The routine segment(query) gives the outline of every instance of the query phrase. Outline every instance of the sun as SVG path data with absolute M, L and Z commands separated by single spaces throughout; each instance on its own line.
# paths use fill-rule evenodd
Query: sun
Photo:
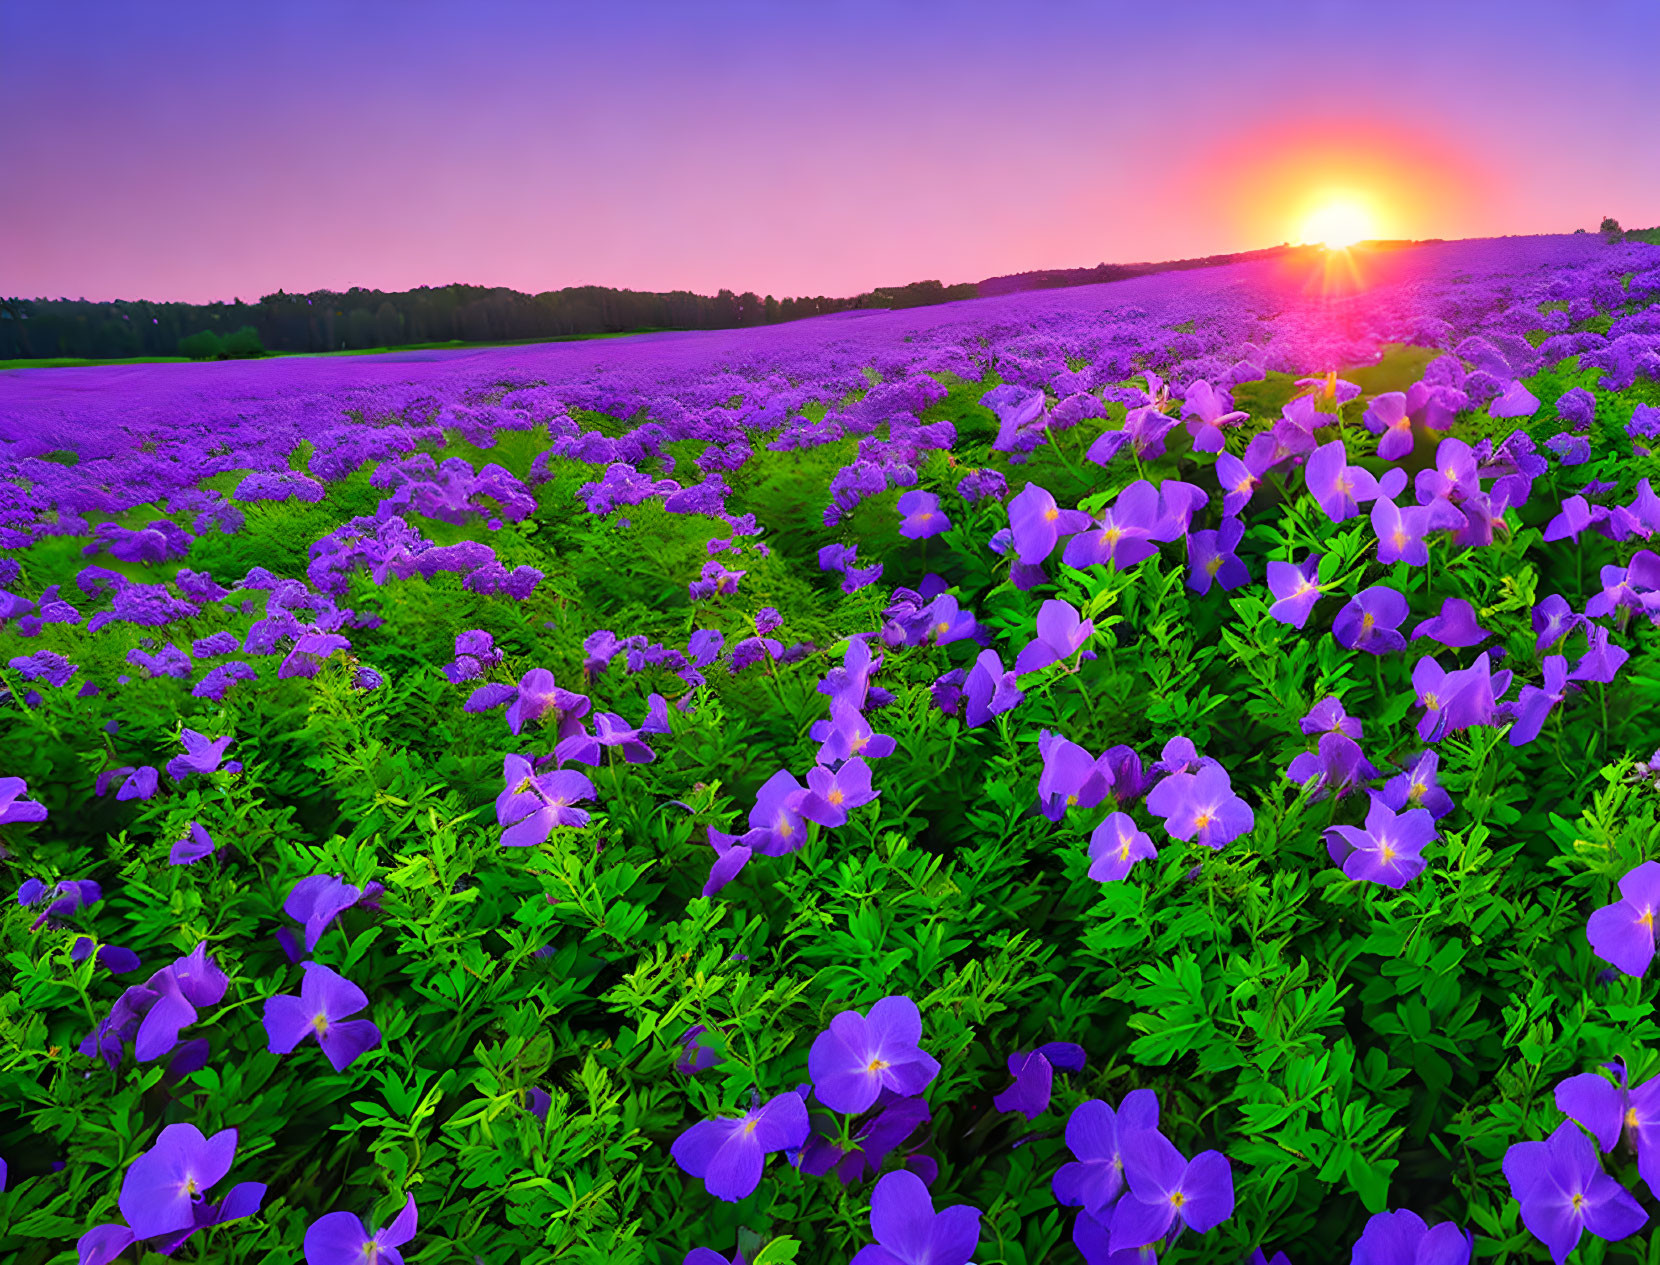
M 1300 236 L 1302 241 L 1322 244 L 1329 250 L 1344 250 L 1358 242 L 1375 238 L 1377 234 L 1376 221 L 1371 208 L 1360 198 L 1352 196 L 1333 196 L 1320 200 L 1304 220 Z

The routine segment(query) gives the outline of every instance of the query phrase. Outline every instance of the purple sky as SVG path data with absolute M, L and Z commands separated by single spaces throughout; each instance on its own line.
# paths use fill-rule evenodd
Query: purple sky
M 1220 253 L 1291 241 L 1323 189 L 1353 189 L 1373 202 L 1382 235 L 1447 238 L 1592 229 L 1605 213 L 1634 228 L 1660 224 L 1659 4 L 1646 0 L 1372 3 L 1176 0 L 1156 4 L 863 2 L 717 3 L 286 0 L 270 5 L 120 0 L 13 0 L 0 6 L 0 66 L 11 107 L 0 135 L 0 295 L 253 301 L 264 292 L 471 282 L 533 291 L 575 284 L 837 295 L 930 277 L 951 283 L 1020 270 Z

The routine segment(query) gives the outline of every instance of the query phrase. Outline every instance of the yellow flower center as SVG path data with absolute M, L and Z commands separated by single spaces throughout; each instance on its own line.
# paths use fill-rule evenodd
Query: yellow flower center
M 1382 862 L 1387 863 L 1392 861 L 1398 853 L 1390 844 L 1386 843 L 1382 845 L 1380 854 Z
M 1403 530 L 1397 528 L 1392 534 L 1391 539 L 1393 544 L 1398 548 L 1402 547 L 1406 541 L 1407 537 Z
M 1195 824 L 1198 829 L 1204 829 L 1212 821 L 1212 815 L 1207 812 L 1202 812 L 1195 817 Z
M 826 797 L 829 803 L 833 805 L 839 805 L 845 800 L 845 794 L 840 788 L 833 788 Z
M 1653 909 L 1645 907 L 1638 921 L 1640 925 L 1652 927 L 1654 923 L 1654 918 Z
M 781 819 L 777 828 L 780 835 L 786 839 L 793 837 L 793 825 L 786 820 Z
M 1438 697 L 1435 693 L 1424 694 L 1424 704 L 1426 708 L 1433 711 L 1439 709 Z
M 1059 515 L 1058 507 L 1051 507 L 1044 512 L 1044 517 L 1045 521 L 1053 522 L 1057 520 Z
M 1125 841 L 1120 849 L 1119 858 L 1120 861 L 1126 861 L 1129 859 L 1130 847 L 1129 841 Z
M 1362 621 L 1362 633 L 1369 633 L 1372 629 L 1375 623 L 1375 618 L 1372 613 L 1368 612 L 1363 614 Z
M 1583 1193 L 1579 1192 L 1575 1192 L 1571 1198 L 1572 1207 L 1577 1211 L 1583 1204 L 1585 1197 Z
M 1410 787 L 1408 797 L 1410 801 L 1416 801 L 1422 798 L 1427 792 L 1427 785 L 1422 782 L 1413 782 Z
M 949 630 L 949 624 L 943 621 L 935 624 L 935 630 L 938 635 L 945 635 Z
M 314 1016 L 311 1025 L 320 1037 L 326 1033 L 328 1028 L 328 1019 L 326 1013 L 320 1012 Z
M 1103 533 L 1104 540 L 1110 545 L 1115 543 L 1122 534 L 1122 529 L 1116 526 L 1104 528 Z
M 1215 555 L 1208 559 L 1205 564 L 1208 573 L 1214 576 L 1218 573 L 1219 569 L 1222 564 L 1222 559 L 1220 555 Z
M 1624 1117 L 1624 1125 L 1629 1128 L 1636 1128 L 1638 1123 L 1634 1107 L 1628 1107 Z
M 758 1120 L 753 1118 L 747 1118 L 743 1125 L 742 1131 L 745 1135 L 752 1133 L 757 1128 Z
M 1170 1201 L 1174 1208 L 1181 1208 L 1185 1202 L 1185 1195 L 1183 1191 L 1178 1190 L 1171 1193 L 1170 1197 Z
M 880 1058 L 873 1058 L 867 1065 L 867 1071 L 872 1072 L 878 1072 L 888 1067 L 890 1064 L 886 1061 Z

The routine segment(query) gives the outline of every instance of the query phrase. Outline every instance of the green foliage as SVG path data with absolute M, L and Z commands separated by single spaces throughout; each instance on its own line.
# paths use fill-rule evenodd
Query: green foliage
M 1365 518 L 1334 524 L 1289 480 L 1261 487 L 1240 553 L 1257 584 L 1199 597 L 1178 544 L 1128 571 L 1047 564 L 1054 584 L 1023 592 L 985 543 L 1007 512 L 956 496 L 962 473 L 985 465 L 1100 510 L 1138 474 L 1129 460 L 1103 471 L 1080 456 L 1123 406 L 1014 465 L 989 450 L 997 422 L 977 401 L 994 384 L 942 376 L 948 394 L 923 420 L 952 420 L 959 443 L 917 471 L 955 525 L 927 543 L 898 536 L 890 491 L 826 529 L 823 490 L 857 441 L 757 456 L 731 478 L 733 514 L 755 513 L 767 532 L 713 556 L 746 573 L 736 593 L 693 603 L 686 590 L 728 524 L 643 503 L 594 519 L 575 496 L 600 470 L 556 461 L 533 516 L 489 536 L 504 564 L 533 564 L 547 576 L 526 602 L 470 592 L 450 573 L 378 585 L 355 573 L 340 604 L 366 617 L 314 679 L 278 677 L 279 654 L 217 704 L 129 662 L 129 651 L 231 631 L 244 639 L 270 599 L 248 590 L 169 627 L 1 629 L 0 683 L 40 703 L 3 712 L 5 770 L 52 810 L 48 822 L 0 824 L 9 881 L 95 878 L 105 900 L 51 928 L 12 902 L 0 914 L 0 1152 L 10 1163 L 0 1249 L 22 1265 L 66 1262 L 87 1227 L 116 1218 L 120 1174 L 168 1122 L 239 1130 L 234 1180 L 269 1184 L 261 1214 L 192 1240 L 203 1261 L 288 1262 L 316 1217 L 343 1208 L 383 1225 L 413 1192 L 421 1210 L 411 1261 L 677 1262 L 696 1244 L 772 1265 L 846 1260 L 868 1241 L 869 1172 L 844 1185 L 772 1158 L 756 1194 L 729 1206 L 678 1170 L 668 1148 L 688 1126 L 806 1081 L 808 1049 L 834 1015 L 900 993 L 916 999 L 940 1074 L 929 1088 L 930 1123 L 884 1164 L 918 1149 L 941 1166 L 935 1201 L 982 1208 L 981 1265 L 1071 1260 L 1071 1214 L 1053 1201 L 1067 1115 L 1082 1101 L 1156 1089 L 1164 1132 L 1186 1153 L 1221 1149 L 1234 1165 L 1237 1214 L 1205 1236 L 1186 1236 L 1161 1260 L 1235 1262 L 1268 1243 L 1300 1262 L 1344 1260 L 1368 1214 L 1402 1207 L 1476 1228 L 1486 1259 L 1545 1260 L 1520 1221 L 1501 1167 L 1506 1148 L 1555 1127 L 1554 1085 L 1616 1057 L 1640 1080 L 1660 1070 L 1660 1029 L 1642 979 L 1600 980 L 1584 926 L 1633 866 L 1660 857 L 1660 792 L 1633 768 L 1654 749 L 1660 638 L 1644 619 L 1624 623 L 1621 684 L 1572 692 L 1534 742 L 1512 748 L 1502 727 L 1466 730 L 1435 743 L 1453 801 L 1420 877 L 1398 891 L 1350 881 L 1326 853 L 1326 828 L 1363 821 L 1364 800 L 1291 785 L 1285 766 L 1313 744 L 1298 721 L 1327 696 L 1364 721 L 1366 755 L 1388 773 L 1421 751 L 1411 667 L 1424 652 L 1465 665 L 1477 652 L 1429 646 L 1378 659 L 1341 648 L 1328 632 L 1349 595 L 1382 582 L 1409 598 L 1412 627 L 1452 596 L 1470 600 L 1519 683 L 1540 680 L 1532 605 L 1558 591 L 1578 608 L 1642 541 L 1544 542 L 1544 526 L 1587 478 L 1609 479 L 1626 500 L 1656 460 L 1630 456 L 1621 430 L 1652 387 L 1599 393 L 1590 464 L 1547 472 L 1483 550 L 1436 542 L 1432 569 L 1379 565 Z M 849 634 L 882 626 L 893 585 L 943 576 L 1010 663 L 1055 595 L 1094 621 L 1086 652 L 1021 678 L 1022 705 L 973 730 L 939 711 L 930 687 L 980 652 L 975 642 L 877 647 L 891 701 L 869 717 L 897 750 L 873 763 L 881 798 L 783 856 L 756 855 L 717 896 L 704 897 L 712 832 L 741 834 L 762 783 L 815 764 L 824 675 L 841 662 Z M 1043 729 L 1096 751 L 1128 743 L 1148 765 L 1176 734 L 1221 762 L 1254 811 L 1254 828 L 1218 853 L 1168 837 L 1134 796 L 1124 806 L 1160 849 L 1120 883 L 1090 879 L 1092 829 L 1117 801 L 1036 813 Z M 633 725 L 661 692 L 673 733 L 650 737 L 654 761 L 580 766 L 596 787 L 591 820 L 527 849 L 502 848 L 495 810 L 506 752 L 551 755 L 558 727 L 465 710 L 471 691 L 538 668 Z M 383 1044 L 337 1074 L 313 1044 L 275 1056 L 260 1023 L 264 998 L 298 990 L 301 972 L 274 938 L 295 882 L 318 873 L 385 890 L 327 927 L 311 955 L 363 987 Z M 231 981 L 224 1000 L 184 1030 L 213 1042 L 209 1064 L 174 1083 L 161 1061 L 107 1068 L 74 1052 L 125 989 L 204 941 Z M 324 501 L 248 504 L 243 532 L 200 536 L 183 563 L 101 564 L 154 584 L 189 566 L 229 583 L 255 565 L 303 578 L 311 542 L 380 502 L 367 467 L 330 486 Z M 782 612 L 784 644 L 812 642 L 793 663 L 709 664 L 695 689 L 660 663 L 585 672 L 585 638 L 600 628 L 682 649 L 694 627 L 747 638 L 763 605 Z M 230 738 L 242 769 L 169 782 L 148 802 L 92 794 L 98 772 L 176 756 L 181 726 Z M 1051 1106 L 1031 1122 L 993 1108 L 1011 1053 L 1059 1039 L 1085 1046 L 1086 1070 L 1057 1076 Z M 1328 592 L 1300 631 L 1274 620 L 1260 580 L 1267 565 L 1314 551 Z M 1358 418 L 1371 394 L 1404 387 L 1433 353 L 1396 347 L 1378 365 L 1343 372 L 1365 391 L 1324 429 L 1364 461 Z M 19 593 L 75 583 L 80 541 L 51 536 L 23 554 Z M 816 559 L 835 540 L 888 567 L 880 584 L 845 596 Z M 1561 393 L 1599 378 L 1569 359 L 1528 380 L 1543 407 L 1525 428 L 1548 439 Z M 100 693 L 29 685 L 9 661 L 46 649 L 66 655 Z M 465 629 L 489 631 L 504 662 L 460 686 L 439 673 Z M 445 450 L 527 474 L 546 433 Z M 142 970 L 119 978 L 69 951 L 80 934 L 139 952 Z M 1236 389 L 1260 431 L 1296 390 L 1287 374 Z M 1178 439 L 1151 474 L 1205 483 L 1209 460 Z M 167 864 L 193 821 L 219 844 L 206 862 Z M 694 1077 L 676 1070 L 692 1028 L 718 1061 Z M 1464 436 L 1512 430 L 1477 413 L 1458 421 Z M 472 531 L 420 519 L 420 530 L 447 543 Z M 381 689 L 353 684 L 360 662 L 385 674 Z M 582 424 L 617 434 L 623 421 L 591 415 Z
M 225 351 L 223 342 L 217 333 L 207 330 L 203 330 L 180 339 L 178 343 L 178 353 L 194 360 L 222 359 Z

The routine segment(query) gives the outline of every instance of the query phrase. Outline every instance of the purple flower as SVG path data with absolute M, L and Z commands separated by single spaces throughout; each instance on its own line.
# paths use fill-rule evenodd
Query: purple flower
M 1451 811 L 1454 806 L 1449 793 L 1437 783 L 1439 754 L 1431 750 L 1425 750 L 1403 771 L 1389 779 L 1379 794 L 1384 804 L 1393 811 L 1400 812 L 1410 807 L 1428 809 L 1433 819 L 1438 820 Z
M 9 660 L 9 666 L 19 672 L 25 682 L 42 679 L 55 688 L 62 688 L 79 669 L 79 665 L 71 664 L 62 656 L 52 651 L 42 650 L 30 656 L 15 657 Z
M 1324 833 L 1331 858 L 1351 880 L 1375 882 L 1397 890 L 1425 869 L 1422 849 L 1436 837 L 1434 819 L 1427 809 L 1417 808 L 1398 815 L 1390 809 L 1379 794 L 1372 791 L 1365 829 L 1344 825 L 1328 827 Z
M 1120 493 L 1114 504 L 1101 515 L 1097 529 L 1072 537 L 1063 552 L 1063 562 L 1079 570 L 1092 565 L 1111 565 L 1117 570 L 1123 570 L 1157 554 L 1158 547 L 1151 538 L 1158 521 L 1159 492 L 1148 480 L 1138 480 Z
M 1378 777 L 1378 771 L 1366 758 L 1357 743 L 1344 732 L 1327 732 L 1320 737 L 1317 752 L 1305 752 L 1298 755 L 1288 765 L 1286 772 L 1292 782 L 1301 785 L 1315 779 L 1314 801 L 1323 798 L 1327 789 L 1334 790 L 1341 797 L 1360 783 Z
M 1195 451 L 1210 453 L 1221 452 L 1225 445 L 1223 428 L 1237 425 L 1249 419 L 1249 413 L 1233 410 L 1233 403 L 1229 392 L 1212 387 L 1207 381 L 1200 379 L 1190 384 L 1185 393 L 1182 416 L 1188 419 L 1187 426 Z
M 1223 512 L 1229 516 L 1237 516 L 1249 502 L 1255 490 L 1261 483 L 1261 476 L 1266 468 L 1266 451 L 1253 442 L 1244 459 L 1224 451 L 1217 454 L 1215 470 L 1224 495 Z
M 1563 1121 L 1547 1140 L 1520 1142 L 1508 1148 L 1502 1166 L 1513 1196 L 1520 1204 L 1523 1224 L 1549 1248 L 1555 1265 L 1562 1265 L 1588 1229 L 1593 1235 L 1611 1242 L 1626 1238 L 1647 1223 L 1647 1216 L 1633 1197 L 1616 1180 L 1601 1171 L 1593 1144 L 1572 1121 Z
M 830 720 L 815 722 L 809 731 L 809 736 L 822 744 L 816 758 L 821 765 L 858 757 L 871 759 L 886 758 L 896 750 L 897 744 L 890 735 L 876 733 L 870 723 L 848 696 L 837 695 L 830 700 Z
M 897 508 L 902 517 L 899 533 L 909 539 L 926 539 L 949 530 L 951 525 L 949 519 L 939 511 L 939 498 L 936 494 L 918 489 L 907 492 L 899 497 Z
M 1608 629 L 1601 626 L 1593 626 L 1587 630 L 1588 649 L 1567 677 L 1571 681 L 1596 682 L 1606 684 L 1611 683 L 1621 667 L 1629 657 L 1629 652 L 1611 643 Z
M 1629 1088 L 1624 1060 L 1601 1065 L 1618 1075 L 1618 1086 L 1596 1073 L 1578 1074 L 1559 1083 L 1554 1094 L 1558 1108 L 1593 1134 L 1602 1152 L 1612 1152 L 1623 1137 L 1636 1154 L 1639 1173 L 1652 1192 L 1660 1188 L 1660 1078 L 1652 1078 L 1636 1088 Z
M 545 841 L 555 827 L 581 827 L 587 824 L 590 813 L 572 805 L 596 798 L 593 784 L 586 776 L 574 770 L 557 770 L 539 774 L 534 773 L 531 763 L 524 755 L 508 754 L 504 759 L 504 789 L 495 800 L 498 824 L 505 827 L 500 841 L 503 846 L 536 846 Z
M 825 1137 L 814 1135 L 799 1155 L 799 1169 L 813 1177 L 832 1171 L 844 1185 L 860 1180 L 867 1170 L 879 1169 L 887 1155 L 898 1148 L 932 1118 L 926 1102 L 919 1097 L 893 1097 L 885 1091 L 878 1101 L 885 1104 L 858 1127 L 851 1140 L 854 1144 L 847 1149 Z
M 1531 417 L 1540 409 L 1540 401 L 1530 392 L 1520 380 L 1512 380 L 1497 399 L 1493 400 L 1489 406 L 1489 417 L 1501 419 Z
M 1076 1073 L 1084 1068 L 1086 1057 L 1082 1046 L 1066 1042 L 1050 1042 L 1030 1052 L 1017 1052 L 1008 1056 L 1007 1067 L 1014 1080 L 1012 1085 L 994 1098 L 993 1104 L 997 1111 L 1018 1112 L 1032 1122 L 1049 1107 L 1055 1068 Z
M 1568 467 L 1580 465 L 1589 461 L 1591 453 L 1589 442 L 1586 436 L 1569 432 L 1564 432 L 1549 437 L 1545 442 L 1545 447 L 1558 456 L 1563 466 Z
M 1542 661 L 1543 686 L 1523 685 L 1515 706 L 1515 722 L 1508 735 L 1509 746 L 1517 747 L 1527 744 L 1536 738 L 1551 710 L 1564 699 L 1569 688 L 1567 661 L 1563 655 L 1549 655 Z
M 453 685 L 477 678 L 484 672 L 498 665 L 502 658 L 502 652 L 494 647 L 492 634 L 482 630 L 467 630 L 457 635 L 454 642 L 454 661 L 441 669 L 446 677 Z
M 936 645 L 942 646 L 975 636 L 978 630 L 978 623 L 971 612 L 960 610 L 957 598 L 948 592 L 936 596 L 926 612 L 930 631 Z
M 845 824 L 848 810 L 874 801 L 880 794 L 872 789 L 869 766 L 863 758 L 855 757 L 845 761 L 835 772 L 821 765 L 814 766 L 807 774 L 808 788 L 795 803 L 795 809 L 803 817 L 827 828 L 835 828 Z
M 1655 916 L 1660 907 L 1660 862 L 1646 861 L 1626 873 L 1618 882 L 1621 900 L 1593 911 L 1587 923 L 1587 937 L 1595 955 L 1630 976 L 1640 977 L 1645 974 L 1655 952 Z
M 730 1259 L 714 1249 L 703 1247 L 697 1247 L 690 1250 L 682 1261 L 682 1265 L 748 1265 L 740 1248 Z
M 311 952 L 328 927 L 346 910 L 371 901 L 384 889 L 379 883 L 371 882 L 364 891 L 335 875 L 319 874 L 300 879 L 292 889 L 283 906 L 284 913 L 304 926 L 306 951 Z
M 1086 748 L 1044 728 L 1040 732 L 1038 746 L 1043 765 L 1038 784 L 1040 808 L 1051 821 L 1060 821 L 1070 806 L 1090 808 L 1103 801 L 1111 786 L 1111 770 L 1096 761 Z
M 28 790 L 25 780 L 19 777 L 0 777 L 0 824 L 45 821 L 49 812 L 44 805 L 37 802 L 18 799 Z
M 370 1020 L 351 1020 L 347 1017 L 367 1007 L 369 999 L 362 989 L 321 963 L 310 961 L 303 963 L 304 976 L 299 997 L 277 994 L 265 1000 L 264 1023 L 269 1039 L 269 1052 L 288 1055 L 306 1037 L 314 1037 L 337 1072 L 346 1070 L 358 1057 L 381 1044 L 381 1033 Z
M 308 1227 L 303 1242 L 306 1265 L 403 1265 L 403 1258 L 397 1249 L 414 1237 L 417 1230 L 418 1218 L 415 1198 L 411 1193 L 394 1221 L 370 1235 L 360 1217 L 348 1211 L 339 1211 L 323 1215 Z
M 1451 1222 L 1443 1222 L 1431 1229 L 1414 1211 L 1401 1210 L 1375 1214 L 1369 1220 L 1352 1253 L 1350 1265 L 1468 1265 L 1473 1245 L 1472 1235 Z
M 123 779 L 116 797 L 118 801 L 137 799 L 147 800 L 155 793 L 159 780 L 158 771 L 152 766 L 143 766 L 136 769 L 131 765 L 100 771 L 95 781 L 95 794 L 100 797 L 107 793 L 110 782 L 114 779 Z
M 234 739 L 230 735 L 211 740 L 198 732 L 187 728 L 181 731 L 181 739 L 187 754 L 174 757 L 166 765 L 167 774 L 176 782 L 181 782 L 193 774 L 211 774 L 219 769 L 226 750 Z M 228 773 L 240 770 L 241 764 L 234 761 L 224 767 Z
M 920 1011 L 910 998 L 892 995 L 873 1004 L 867 1018 L 854 1011 L 843 1011 L 833 1018 L 828 1029 L 816 1038 L 809 1052 L 809 1072 L 819 1098 L 830 1110 L 858 1115 L 872 1106 L 884 1087 L 899 1095 L 919 1094 L 941 1071 L 937 1061 L 918 1047 L 922 1030 Z
M 171 1052 L 178 1044 L 180 1029 L 197 1021 L 197 1009 L 216 1005 L 224 996 L 229 979 L 206 954 L 206 942 L 197 945 L 192 953 L 153 973 L 144 984 L 128 988 L 111 1008 L 111 1012 L 77 1048 L 86 1057 L 101 1057 L 111 1069 L 119 1066 L 126 1041 L 135 1041 L 135 1056 L 141 1063 Z
M 1450 648 L 1465 648 L 1477 645 L 1493 636 L 1492 632 L 1479 626 L 1474 609 L 1466 599 L 1449 597 L 1444 600 L 1440 614 L 1419 623 L 1412 631 L 1411 640 L 1428 636 Z
M 1014 667 L 1015 676 L 1021 676 L 1066 658 L 1079 651 L 1094 634 L 1093 621 L 1081 620 L 1077 609 L 1064 600 L 1050 599 L 1043 603 L 1036 618 L 1036 637 L 1018 653 Z
M 1310 456 L 1305 467 L 1305 482 L 1308 490 L 1332 522 L 1340 523 L 1359 514 L 1358 503 L 1373 500 L 1379 493 L 1378 480 L 1362 467 L 1348 465 L 1345 446 L 1340 439 L 1317 448 Z
M 1193 839 L 1206 846 L 1217 850 L 1254 829 L 1254 813 L 1245 800 L 1233 792 L 1228 775 L 1219 765 L 1211 764 L 1194 773 L 1175 773 L 1167 776 L 1147 795 L 1146 806 L 1149 812 L 1164 819 L 1166 829 L 1172 837 L 1181 840 Z
M 1405 649 L 1406 641 L 1397 630 L 1410 611 L 1405 597 L 1396 590 L 1382 585 L 1374 585 L 1360 592 L 1345 605 L 1335 618 L 1332 631 L 1334 638 L 1345 647 L 1377 655 Z
M 1302 629 L 1321 594 L 1321 586 L 1318 581 L 1318 570 L 1321 554 L 1312 554 L 1300 564 L 1271 560 L 1267 565 L 1267 584 L 1276 599 L 1268 612 L 1274 620 Z
M 243 1183 L 233 1188 L 219 1206 L 208 1205 L 206 1191 L 224 1178 L 234 1163 L 238 1133 L 231 1127 L 206 1138 L 193 1124 L 177 1123 L 162 1129 L 151 1149 L 134 1160 L 125 1174 L 118 1202 L 132 1242 L 170 1236 L 160 1249 L 169 1254 L 201 1227 L 250 1215 L 257 1210 L 267 1188 L 261 1183 Z
M 805 843 L 806 835 L 805 821 L 796 806 L 806 791 L 788 770 L 778 770 L 760 789 L 748 819 L 750 829 L 742 840 L 763 855 L 780 856 L 797 850 Z
M 1434 658 L 1426 656 L 1414 665 L 1412 680 L 1420 704 L 1426 709 L 1418 724 L 1419 737 L 1425 741 L 1432 741 L 1476 724 L 1494 724 L 1498 718 L 1497 700 L 1508 689 L 1512 674 L 1507 670 L 1492 674 L 1489 653 L 1485 651 L 1468 669 L 1446 672 Z
M 1359 719 L 1348 716 L 1338 698 L 1329 696 L 1313 706 L 1299 723 L 1300 730 L 1306 735 L 1341 733 L 1358 742 L 1363 736 L 1363 726 Z
M 1157 1128 L 1145 1128 L 1119 1138 L 1128 1192 L 1114 1207 L 1110 1225 L 1110 1251 L 1117 1252 L 1159 1242 L 1173 1229 L 1179 1234 L 1183 1228 L 1202 1234 L 1233 1215 L 1234 1193 L 1230 1163 L 1218 1150 L 1203 1151 L 1188 1161 Z
M 1133 819 L 1123 812 L 1113 812 L 1097 826 L 1091 836 L 1089 847 L 1091 863 L 1087 876 L 1100 882 L 1123 880 L 1137 861 L 1156 858 L 1157 852 L 1149 836 L 1136 825 Z
M 791 1091 L 776 1095 L 764 1105 L 756 1104 L 744 1116 L 701 1121 L 684 1130 L 671 1146 L 671 1155 L 684 1172 L 703 1180 L 709 1195 L 732 1203 L 750 1195 L 760 1183 L 766 1154 L 801 1147 L 806 1141 L 810 1125 L 806 1106 L 799 1092 Z
M 706 828 L 708 842 L 717 854 L 701 893 L 705 897 L 711 897 L 717 894 L 741 872 L 753 855 L 754 847 L 747 842 L 749 835 L 742 836 L 728 835 L 710 826 Z
M 100 902 L 103 898 L 101 886 L 94 880 L 64 880 L 57 884 L 56 890 L 59 894 L 31 924 L 31 930 L 35 930 L 55 919 L 69 917 L 81 909 Z
M 1140 1089 L 1126 1094 L 1116 1112 L 1102 1100 L 1092 1098 L 1075 1108 L 1066 1124 L 1065 1139 L 1074 1159 L 1062 1165 L 1052 1178 L 1052 1189 L 1057 1202 L 1067 1207 L 1078 1207 L 1097 1217 L 1105 1217 L 1123 1192 L 1124 1182 L 1121 1148 L 1125 1138 L 1139 1131 L 1156 1129 L 1160 1110 L 1154 1090 Z
M 1433 527 L 1431 510 L 1424 507 L 1399 508 L 1391 498 L 1382 495 L 1375 500 L 1370 513 L 1370 520 L 1377 537 L 1377 557 L 1379 562 L 1386 564 L 1403 561 L 1412 566 L 1426 566 L 1428 559 L 1428 547 L 1424 537 Z
M 876 1243 L 862 1248 L 852 1259 L 851 1265 L 967 1265 L 979 1241 L 980 1211 L 968 1205 L 953 1205 L 936 1213 L 926 1184 L 915 1174 L 903 1169 L 887 1174 L 876 1183 L 871 1196 L 870 1226 Z
M 200 822 L 192 822 L 189 832 L 185 837 L 174 844 L 170 852 L 169 861 L 170 865 L 185 865 L 192 864 L 213 854 L 216 845 Z
M 1363 422 L 1371 433 L 1381 436 L 1376 454 L 1384 460 L 1395 461 L 1409 454 L 1413 447 L 1413 427 L 1416 419 L 1431 428 L 1444 430 L 1451 419 L 1450 412 L 1428 383 L 1413 383 L 1407 393 L 1387 392 L 1374 397 L 1363 415 Z
M 1227 591 L 1250 582 L 1249 571 L 1234 551 L 1243 538 L 1244 526 L 1238 518 L 1226 517 L 1218 528 L 1196 532 L 1188 537 L 1190 569 L 1186 587 L 1207 595 L 1214 581 Z
M 992 717 L 1007 711 L 1020 703 L 1025 696 L 1016 683 L 1016 673 L 1003 671 L 1000 658 L 994 649 L 986 649 L 980 653 L 964 684 L 963 691 L 967 698 L 965 720 L 968 728 L 976 728 Z

